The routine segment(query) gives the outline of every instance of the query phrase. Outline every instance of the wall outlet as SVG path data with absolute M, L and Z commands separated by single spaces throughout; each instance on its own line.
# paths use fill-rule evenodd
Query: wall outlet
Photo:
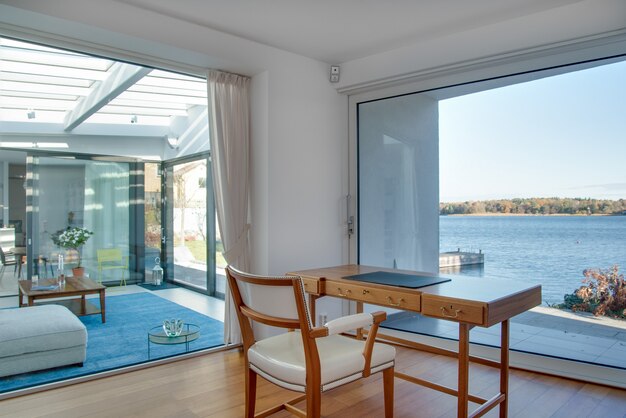
M 322 313 L 318 315 L 318 326 L 322 326 L 326 324 L 327 322 L 327 315 L 326 313 Z

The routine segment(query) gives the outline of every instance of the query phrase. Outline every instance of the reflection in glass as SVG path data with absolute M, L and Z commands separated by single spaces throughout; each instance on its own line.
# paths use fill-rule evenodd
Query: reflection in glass
M 129 164 L 123 163 L 83 160 L 73 160 L 50 157 L 39 157 L 36 169 L 35 193 L 38 198 L 37 210 L 33 212 L 33 258 L 42 264 L 40 276 L 56 274 L 50 260 L 56 260 L 60 253 L 64 256 L 66 271 L 77 266 L 78 255 L 74 250 L 61 248 L 58 244 L 58 236 L 69 227 L 84 227 L 94 233 L 82 248 L 82 264 L 88 276 L 103 282 L 116 283 L 121 280 L 122 273 L 120 269 L 99 271 L 96 253 L 100 249 L 120 249 L 123 259 L 128 259 L 129 253 Z M 124 277 L 129 277 L 128 268 Z

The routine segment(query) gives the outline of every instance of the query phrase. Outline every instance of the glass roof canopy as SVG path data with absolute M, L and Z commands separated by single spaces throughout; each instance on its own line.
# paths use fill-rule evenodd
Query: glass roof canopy
M 206 109 L 207 103 L 206 81 L 202 79 L 52 48 L 4 38 L 0 38 L 0 122 L 3 126 L 3 131 L 26 132 L 36 124 L 48 127 L 50 134 L 71 134 L 78 127 L 92 126 L 98 128 L 90 130 L 93 134 L 106 135 L 119 131 L 110 128 L 122 125 L 133 125 L 133 136 L 177 135 L 181 132 L 172 132 L 172 126 L 189 125 L 190 111 L 195 108 Z M 38 129 L 38 134 L 46 133 Z M 202 112 L 192 112 L 196 115 Z

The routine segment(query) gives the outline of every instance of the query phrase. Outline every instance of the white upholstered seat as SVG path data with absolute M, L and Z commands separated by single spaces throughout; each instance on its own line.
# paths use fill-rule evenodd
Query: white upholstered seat
M 306 384 L 306 366 L 304 350 L 300 332 L 290 332 L 256 342 L 248 349 L 248 359 L 253 370 L 265 378 L 280 386 L 296 391 L 305 392 Z M 335 335 L 316 339 L 320 362 L 321 382 L 322 392 L 356 380 L 362 378 L 365 362 L 363 354 L 366 342 Z M 372 354 L 371 365 L 372 373 L 394 366 L 395 348 L 385 344 L 375 344 Z
M 393 389 L 395 350 L 392 346 L 375 342 L 378 326 L 386 317 L 385 312 L 363 313 L 337 319 L 319 327 L 312 326 L 305 300 L 303 284 L 299 277 L 265 277 L 252 275 L 238 271 L 229 266 L 226 270 L 228 280 L 242 333 L 246 365 L 246 417 L 251 418 L 255 416 L 256 381 L 258 375 L 281 387 L 306 394 L 306 417 L 319 418 L 321 411 L 321 393 L 380 371 L 383 372 L 383 382 L 386 418 L 393 417 Z M 256 341 L 251 320 L 267 325 L 289 329 L 292 331 Z M 304 412 L 292 406 L 303 399 L 299 397 L 278 407 L 261 412 L 259 416 L 265 417 L 283 408 L 304 417 Z M 344 332 L 362 327 L 369 327 L 366 341 L 340 335 Z

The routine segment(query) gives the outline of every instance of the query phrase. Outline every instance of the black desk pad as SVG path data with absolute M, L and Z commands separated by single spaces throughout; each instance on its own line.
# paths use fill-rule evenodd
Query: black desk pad
M 452 279 L 441 277 L 426 276 L 378 271 L 374 272 L 343 277 L 343 279 L 355 280 L 360 281 L 385 285 L 409 288 L 420 288 L 450 281 Z

